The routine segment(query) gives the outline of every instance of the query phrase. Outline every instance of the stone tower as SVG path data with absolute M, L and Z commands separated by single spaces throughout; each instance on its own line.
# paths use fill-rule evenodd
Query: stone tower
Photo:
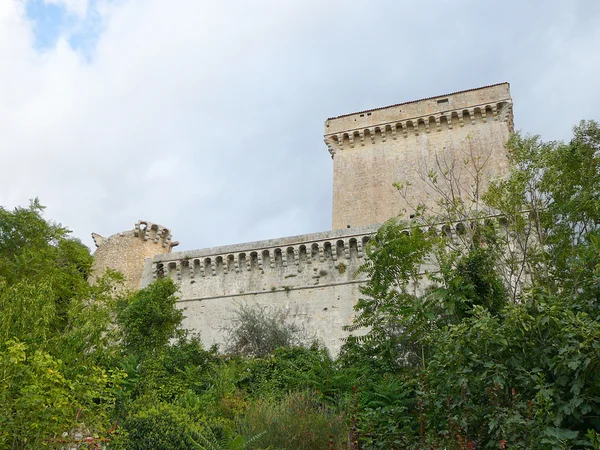
M 433 208 L 437 197 L 422 178 L 432 170 L 438 172 L 440 168 L 473 156 L 486 163 L 482 179 L 487 181 L 502 176 L 509 169 L 505 151 L 505 144 L 513 127 L 512 101 L 508 82 L 494 85 L 394 105 L 331 118 L 326 121 L 324 139 L 333 159 L 333 229 L 337 229 L 381 223 L 398 215 L 407 219 L 416 204 L 423 203 Z M 411 195 L 406 202 L 392 185 L 398 182 L 411 184 Z M 467 189 L 472 180 L 467 167 L 462 174 L 461 182 Z
M 124 287 L 128 290 L 137 290 L 140 286 L 145 259 L 154 257 L 156 255 L 170 253 L 179 242 L 172 242 L 170 230 L 160 225 L 145 221 L 138 221 L 134 229 L 115 234 L 107 238 L 95 233 L 91 233 L 97 248 L 94 254 L 94 262 L 90 282 L 92 283 L 105 272 L 107 268 L 121 272 L 125 277 Z

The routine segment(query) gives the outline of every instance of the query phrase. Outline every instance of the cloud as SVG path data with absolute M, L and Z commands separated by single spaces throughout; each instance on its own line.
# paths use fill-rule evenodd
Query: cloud
M 244 1 L 188 0 L 62 1 L 80 19 L 64 27 L 47 49 L 36 48 L 36 33 L 42 32 L 21 1 L 0 1 L 0 204 L 11 207 L 37 196 L 48 206 L 47 215 L 71 227 L 89 245 L 91 231 L 107 235 L 132 227 L 139 218 L 169 226 L 184 250 L 330 229 L 332 161 L 322 141 L 323 121 L 330 116 L 502 81 L 511 81 L 517 127 L 549 139 L 568 138 L 571 126 L 582 118 L 598 118 L 596 105 L 600 102 L 600 88 L 595 81 L 600 67 L 594 52 L 600 45 L 600 32 L 595 25 L 600 14 L 595 2 L 580 2 L 578 9 L 553 0 L 541 10 L 512 0 L 498 5 L 471 1 L 458 8 L 453 2 L 439 2 L 434 9 L 412 2 L 374 0 L 369 3 L 345 0 L 290 2 L 270 0 Z

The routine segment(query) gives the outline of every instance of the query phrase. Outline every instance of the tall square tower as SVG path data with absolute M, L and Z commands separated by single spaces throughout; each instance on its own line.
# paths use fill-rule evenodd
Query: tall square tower
M 512 101 L 508 82 L 493 85 L 330 118 L 325 123 L 325 141 L 332 156 L 334 169 L 333 184 L 333 229 L 337 229 L 381 223 L 395 216 L 408 218 L 417 204 L 422 203 L 435 209 L 437 194 L 425 180 L 430 171 L 441 172 L 452 166 L 459 170 L 460 183 L 466 191 L 473 182 L 472 172 L 465 161 L 478 161 L 484 168 L 484 182 L 507 174 L 508 166 L 505 144 L 513 128 Z M 393 185 L 398 182 L 412 185 L 405 200 Z

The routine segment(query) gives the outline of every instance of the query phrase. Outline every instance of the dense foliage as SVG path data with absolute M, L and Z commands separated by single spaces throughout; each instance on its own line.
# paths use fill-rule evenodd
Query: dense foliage
M 434 211 L 416 204 L 416 216 L 409 222 L 390 220 L 367 245 L 367 261 L 361 269 L 371 276 L 356 307 L 356 322 L 348 328 L 353 334 L 335 360 L 320 344 L 311 342 L 279 312 L 242 304 L 229 328 L 230 344 L 225 353 L 203 348 L 198 337 L 180 329 L 184 312 L 176 308 L 177 286 L 169 279 L 160 279 L 145 289 L 127 294 L 116 288 L 120 276 L 108 273 L 92 287 L 87 282 L 92 260 L 88 250 L 63 227 L 46 221 L 36 200 L 27 208 L 0 211 L 0 449 L 96 447 L 131 449 L 365 449 L 537 449 L 600 448 L 600 135 L 596 122 L 581 122 L 568 144 L 515 134 L 508 143 L 511 171 L 505 179 L 486 185 L 485 163 L 466 151 L 464 159 L 423 175 L 440 199 Z M 467 189 L 457 176 L 462 163 L 468 164 L 475 181 Z M 400 195 L 408 196 L 410 186 L 398 185 Z
M 508 178 L 492 184 L 485 195 L 478 195 L 484 167 L 480 161 L 464 155 L 474 172 L 476 187 L 465 191 L 452 170 L 428 174 L 429 184 L 441 197 L 436 215 L 421 206 L 413 223 L 388 222 L 371 242 L 369 261 L 363 268 L 372 278 L 362 292 L 368 296 L 359 303 L 357 324 L 372 328 L 346 351 L 389 363 L 388 371 L 401 379 L 405 400 L 394 421 L 400 439 L 392 443 L 384 437 L 377 438 L 381 447 L 454 448 L 584 448 L 595 444 L 600 426 L 600 326 L 598 322 L 598 249 L 600 226 L 600 176 L 597 170 L 600 160 L 600 130 L 595 122 L 581 122 L 569 144 L 540 142 L 539 138 L 514 135 L 508 144 L 512 168 Z M 378 414 L 370 414 L 362 425 L 383 437 L 390 424 Z M 419 268 L 428 254 L 441 270 L 435 273 L 422 273 Z M 393 257 L 406 251 L 414 260 Z M 425 290 L 418 288 L 426 278 L 431 282 Z

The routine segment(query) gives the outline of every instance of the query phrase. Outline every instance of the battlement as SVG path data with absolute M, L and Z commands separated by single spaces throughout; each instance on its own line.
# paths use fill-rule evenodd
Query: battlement
M 171 248 L 179 245 L 179 241 L 172 242 L 172 236 L 169 229 L 160 225 L 145 221 L 138 221 L 134 228 L 134 236 L 142 238 L 142 240 L 147 241 L 149 240 L 156 244 L 160 243 L 163 248 Z
M 463 127 L 467 124 L 486 123 L 490 121 L 498 121 L 507 122 L 510 130 L 513 130 L 512 102 L 508 82 L 485 87 L 388 106 L 326 119 L 324 139 L 332 158 L 346 147 L 352 148 L 356 145 L 364 146 L 369 143 L 384 142 L 388 139 L 395 140 L 400 137 L 406 138 L 436 131 L 451 130 L 455 127 Z
M 335 266 L 344 261 L 343 272 L 350 264 L 357 269 L 363 256 L 364 245 L 380 225 L 373 225 L 350 230 L 341 230 L 226 246 L 176 253 L 157 255 L 146 265 L 142 283 L 146 285 L 161 275 L 169 276 L 184 284 L 206 283 L 210 277 L 226 277 L 230 280 L 224 285 L 225 293 L 236 294 L 230 288 L 239 287 L 240 282 L 232 282 L 231 277 L 244 279 L 247 275 L 253 278 L 253 289 L 259 291 L 278 289 L 283 285 L 291 289 L 295 285 L 317 285 L 323 272 L 316 267 L 322 265 Z M 319 272 L 317 275 L 310 273 L 308 277 L 296 275 L 310 267 Z M 254 278 L 255 273 L 266 275 L 264 283 Z M 282 272 L 289 273 L 287 278 L 280 276 Z M 269 273 L 273 273 L 277 280 L 270 279 Z M 245 294 L 249 289 L 242 289 Z
M 307 268 L 339 267 L 340 263 L 344 266 L 340 275 L 345 273 L 347 268 L 358 269 L 364 256 L 365 246 L 381 225 L 377 224 L 353 229 L 335 230 L 318 233 L 189 251 L 156 255 L 153 259 L 147 261 L 142 281 L 142 286 L 149 284 L 159 277 L 168 276 L 180 283 L 192 285 L 212 277 L 232 277 L 243 278 L 250 272 L 269 277 L 267 272 L 275 272 L 280 284 L 284 283 L 287 288 L 292 289 L 298 280 L 284 281 L 298 276 L 281 277 L 282 272 L 301 273 Z M 457 223 L 438 223 L 427 230 L 429 232 L 443 236 L 457 246 L 461 236 L 471 224 Z M 318 285 L 320 276 L 315 276 L 311 274 L 311 278 L 299 277 L 309 285 Z M 259 289 L 265 290 L 277 287 L 276 283 Z M 487 220 L 498 220 L 498 217 L 491 216 Z M 498 226 L 503 227 L 504 223 L 498 221 Z M 352 277 L 357 275 L 350 270 Z M 241 293 L 248 294 L 247 289 Z M 234 281 L 232 285 L 240 285 Z
M 173 242 L 170 230 L 164 226 L 147 221 L 139 220 L 132 229 L 114 234 L 107 238 L 92 232 L 92 237 L 97 248 L 94 257 L 94 264 L 92 270 L 91 282 L 95 281 L 108 268 L 122 272 L 125 277 L 125 289 L 138 289 L 144 266 L 144 259 L 152 257 L 157 254 L 170 253 L 173 247 L 177 246 L 179 242 Z

